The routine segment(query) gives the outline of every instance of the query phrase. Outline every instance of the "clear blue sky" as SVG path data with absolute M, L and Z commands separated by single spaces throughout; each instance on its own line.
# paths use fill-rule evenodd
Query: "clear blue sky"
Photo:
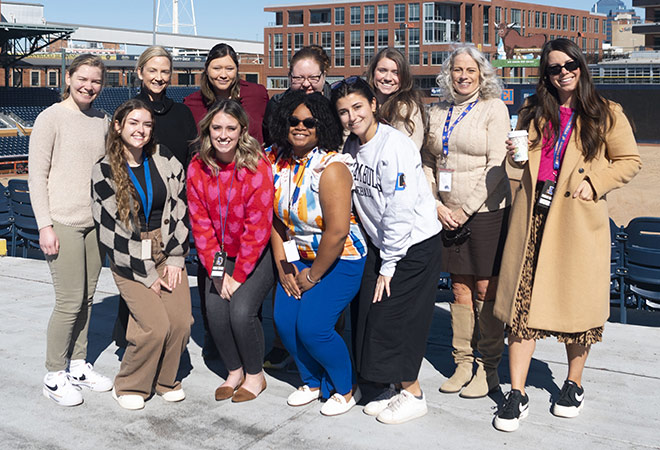
M 195 0 L 194 3 L 198 34 L 205 36 L 263 41 L 263 28 L 274 21 L 274 13 L 264 13 L 263 8 L 270 5 L 306 4 L 306 1 L 223 0 Z M 26 2 L 42 3 L 44 7 L 44 14 L 47 21 L 146 30 L 152 30 L 153 16 L 153 0 L 20 0 Z M 534 3 L 563 7 L 590 10 L 596 0 L 538 0 Z M 162 0 L 162 4 L 172 4 L 171 0 Z M 623 0 L 628 6 L 632 5 L 632 0 Z M 183 3 L 189 4 L 191 0 L 179 0 Z

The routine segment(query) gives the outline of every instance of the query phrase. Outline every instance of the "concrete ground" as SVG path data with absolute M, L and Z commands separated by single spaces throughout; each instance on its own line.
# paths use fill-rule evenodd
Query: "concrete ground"
M 49 271 L 44 261 L 5 257 L 0 260 L 0 374 L 2 378 L 0 413 L 0 448 L 7 449 L 97 449 L 124 448 L 159 449 L 210 448 L 301 449 L 336 448 L 348 449 L 397 448 L 523 448 L 530 449 L 559 448 L 660 448 L 660 313 L 629 311 L 629 324 L 607 323 L 603 342 L 593 347 L 584 375 L 586 398 L 582 414 L 576 419 L 559 419 L 549 413 L 552 398 L 557 395 L 566 374 L 565 350 L 553 339 L 539 342 L 531 367 L 527 391 L 530 397 L 530 414 L 517 433 L 498 433 L 490 424 L 501 394 L 473 401 L 438 392 L 439 385 L 453 372 L 447 293 L 440 291 L 432 328 L 420 376 L 430 412 L 422 418 L 400 426 L 384 426 L 362 412 L 359 406 L 342 416 L 331 418 L 321 416 L 319 402 L 296 409 L 286 406 L 286 397 L 300 383 L 294 370 L 274 371 L 267 374 L 268 388 L 257 400 L 241 404 L 215 401 L 212 394 L 226 372 L 219 361 L 204 362 L 199 353 L 203 335 L 198 299 L 193 286 L 193 311 L 196 320 L 187 353 L 183 356 L 180 374 L 188 398 L 180 404 L 168 404 L 158 397 L 150 399 L 143 411 L 125 411 L 118 406 L 109 393 L 84 392 L 85 403 L 73 408 L 60 407 L 41 395 L 45 353 L 45 332 L 54 299 Z M 88 358 L 99 371 L 112 377 L 119 369 L 118 350 L 111 337 L 119 296 L 108 269 L 104 268 L 95 298 L 90 328 Z M 263 311 L 268 343 L 272 336 L 271 309 L 267 302 Z M 500 369 L 504 392 L 509 391 L 506 353 Z M 612 309 L 613 320 L 618 318 L 618 310 Z

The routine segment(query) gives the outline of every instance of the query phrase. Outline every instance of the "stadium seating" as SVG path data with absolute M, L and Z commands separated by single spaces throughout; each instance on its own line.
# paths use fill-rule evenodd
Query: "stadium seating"
M 29 136 L 11 136 L 9 137 L 4 137 L 0 138 L 0 162 L 5 161 L 10 161 L 23 160 L 27 159 L 28 154 Z
M 660 308 L 660 218 L 650 217 L 640 217 L 632 220 L 625 230 L 627 237 L 624 254 L 625 280 L 630 290 L 637 299 L 639 308 Z
M 0 183 L 0 238 L 6 239 L 8 247 L 10 246 L 12 239 L 11 240 L 12 234 L 13 216 L 11 210 L 8 190 L 4 185 Z
M 12 238 L 12 251 L 11 255 L 16 257 L 16 250 L 19 245 L 23 248 L 23 257 L 26 258 L 28 253 L 28 248 L 39 249 L 39 231 L 31 204 L 27 180 L 19 179 L 10 179 L 8 185 L 10 202 L 13 219 Z

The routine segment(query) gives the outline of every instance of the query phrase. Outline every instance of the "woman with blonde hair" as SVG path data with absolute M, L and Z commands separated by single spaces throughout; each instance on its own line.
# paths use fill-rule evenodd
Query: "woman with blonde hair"
M 192 322 L 191 303 L 185 264 L 189 236 L 183 167 L 165 146 L 156 144 L 153 137 L 154 115 L 147 105 L 136 98 L 124 103 L 115 111 L 106 143 L 106 156 L 93 167 L 92 178 L 93 214 L 98 232 L 101 250 L 110 260 L 112 273 L 120 293 L 127 303 L 130 313 L 126 336 L 128 343 L 115 383 L 113 395 L 121 407 L 132 410 L 144 408 L 144 400 L 150 397 L 154 391 L 166 401 L 175 402 L 183 400 L 186 396 L 177 377 L 180 358 L 187 345 Z
M 422 155 L 425 173 L 436 200 L 437 215 L 443 226 L 442 270 L 451 274 L 454 301 L 451 305 L 453 357 L 457 366 L 453 375 L 441 385 L 440 391 L 446 393 L 460 392 L 460 396 L 466 398 L 478 398 L 499 387 L 498 366 L 504 346 L 504 328 L 502 323 L 493 316 L 493 307 L 511 197 L 508 179 L 503 164 L 506 153 L 505 140 L 510 128 L 508 110 L 500 98 L 502 85 L 493 68 L 481 52 L 473 47 L 466 46 L 456 49 L 444 63 L 436 81 L 444 93 L 445 101 L 433 106 L 429 112 L 430 134 Z M 475 350 L 481 355 L 475 358 Z
M 270 164 L 266 159 L 258 142 L 249 134 L 247 114 L 237 101 L 224 99 L 217 102 L 200 122 L 200 134 L 195 144 L 199 151 L 188 168 L 187 187 L 191 224 L 199 258 L 207 273 L 205 293 L 209 326 L 211 335 L 229 373 L 225 381 L 215 392 L 215 400 L 231 399 L 234 403 L 254 400 L 267 386 L 262 368 L 264 347 L 264 336 L 258 314 L 264 298 L 275 282 L 270 250 L 268 245 L 272 223 L 273 179 Z
M 103 156 L 108 123 L 106 115 L 93 107 L 93 102 L 98 96 L 103 86 L 105 67 L 98 56 L 86 54 L 76 57 L 66 71 L 66 86 L 62 102 L 54 104 L 40 113 L 35 122 L 29 144 L 29 179 L 30 196 L 39 230 L 39 243 L 49 265 L 55 290 L 55 306 L 48 325 L 46 365 L 48 372 L 44 379 L 43 394 L 62 406 L 74 406 L 83 403 L 82 393 L 75 386 L 83 386 L 95 391 L 109 391 L 112 387 L 112 380 L 96 372 L 86 360 L 88 328 L 93 298 L 101 266 L 97 237 L 91 212 L 90 183 L 92 168 L 95 162 Z

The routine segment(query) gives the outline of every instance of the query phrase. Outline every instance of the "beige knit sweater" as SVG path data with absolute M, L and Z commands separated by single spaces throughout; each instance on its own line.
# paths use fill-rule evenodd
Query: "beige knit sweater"
M 394 121 L 391 125 L 412 139 L 417 148 L 421 150 L 424 140 L 425 128 L 421 112 L 415 104 L 413 112 L 411 115 L 411 119 L 414 125 L 414 129 L 412 134 L 407 128 L 405 122 L 401 121 Z M 401 107 L 403 116 L 407 115 L 407 106 L 403 103 Z
M 94 226 L 92 214 L 91 179 L 92 167 L 105 153 L 105 138 L 108 127 L 108 118 L 100 111 L 93 108 L 83 112 L 69 108 L 61 103 L 57 103 L 44 110 L 37 118 L 29 141 L 29 175 L 28 179 L 32 204 L 39 229 L 52 225 L 53 221 L 72 227 L 89 227 Z
M 453 130 L 449 140 L 449 151 L 445 166 L 442 150 L 442 134 L 450 103 L 442 102 L 431 107 L 429 113 L 429 134 L 426 144 L 422 150 L 422 158 L 425 174 L 435 197 L 437 205 L 442 204 L 452 210 L 461 207 L 468 216 L 478 212 L 494 211 L 508 206 L 511 201 L 510 190 L 505 168 L 503 163 L 507 152 L 505 144 L 510 127 L 509 114 L 506 106 L 500 98 L 485 100 L 481 99 Z M 451 192 L 438 192 L 436 176 L 438 167 L 453 169 Z M 454 106 L 451 123 L 478 97 L 478 92 L 467 98 L 460 98 Z

